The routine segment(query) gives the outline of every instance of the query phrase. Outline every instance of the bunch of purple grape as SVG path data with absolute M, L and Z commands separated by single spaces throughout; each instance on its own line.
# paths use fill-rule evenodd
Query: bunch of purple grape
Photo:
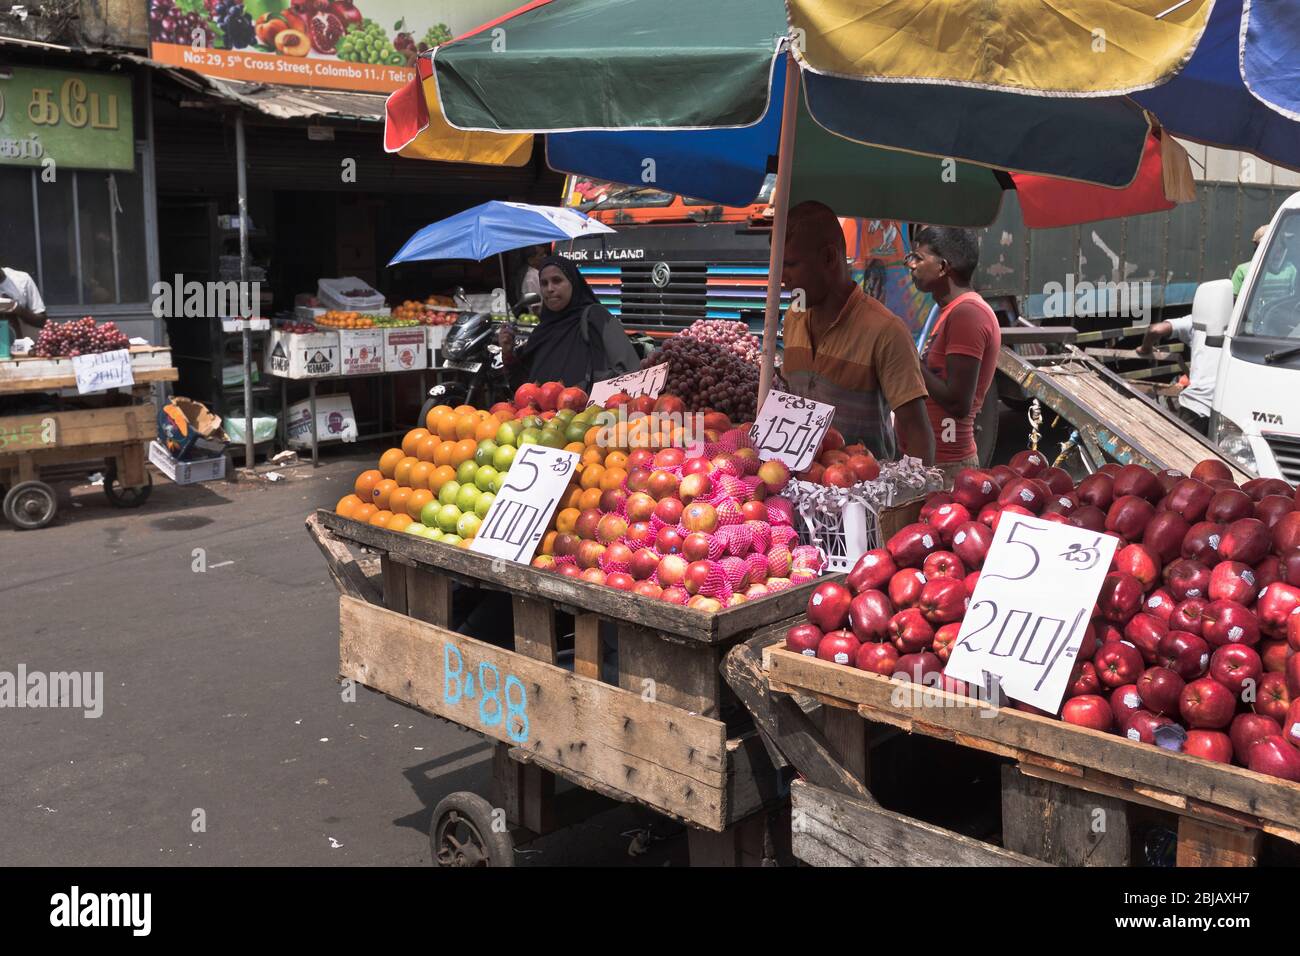
M 235 49 L 253 46 L 256 42 L 256 35 L 251 16 L 247 13 L 241 0 L 219 0 L 211 7 L 213 20 L 223 31 L 226 48 Z
M 192 45 L 197 37 L 195 31 L 202 31 L 199 37 L 204 47 L 213 47 L 215 43 L 215 34 L 212 21 L 200 13 L 181 11 L 176 5 L 175 0 L 157 0 L 150 7 L 150 37 L 160 42 L 188 45 Z
M 707 320 L 702 319 L 695 322 L 680 334 L 686 337 L 714 343 L 725 347 L 752 364 L 760 365 L 762 353 L 758 338 L 750 333 L 747 323 L 739 321 Z
M 111 321 L 98 326 L 92 317 L 87 316 L 80 319 L 61 323 L 49 321 L 40 329 L 35 345 L 34 354 L 39 357 L 67 357 L 129 348 L 128 337 Z
M 748 421 L 754 418 L 759 376 L 759 367 L 743 358 L 727 344 L 679 334 L 667 340 L 663 346 L 641 363 L 643 368 L 667 362 L 669 369 L 664 392 L 680 397 L 691 412 L 711 409 L 725 413 L 735 422 Z

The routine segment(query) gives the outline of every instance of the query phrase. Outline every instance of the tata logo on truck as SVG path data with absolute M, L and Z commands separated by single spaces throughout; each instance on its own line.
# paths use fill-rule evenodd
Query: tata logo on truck
M 1259 423 L 1282 426 L 1284 423 L 1281 414 L 1257 411 L 1253 411 L 1252 414 L 1254 421 Z

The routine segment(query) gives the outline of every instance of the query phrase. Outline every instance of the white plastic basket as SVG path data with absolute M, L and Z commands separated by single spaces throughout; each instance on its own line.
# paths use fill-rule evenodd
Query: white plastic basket
M 881 546 L 878 515 L 861 502 L 850 501 L 838 512 L 812 507 L 801 495 L 796 504 L 796 513 L 800 521 L 800 543 L 818 546 L 827 557 L 827 571 L 831 573 L 848 572 L 864 552 Z M 797 485 L 817 486 L 797 481 Z
M 190 484 L 220 479 L 225 476 L 227 459 L 225 455 L 194 461 L 179 461 L 173 458 L 159 442 L 152 441 L 149 448 L 149 461 L 177 485 Z
M 317 299 L 328 308 L 340 311 L 355 311 L 364 312 L 382 308 L 385 304 L 384 296 L 371 288 L 369 284 L 356 277 L 344 277 L 332 279 L 318 279 Z M 372 294 L 365 296 L 346 296 L 345 292 L 361 288 L 368 289 Z

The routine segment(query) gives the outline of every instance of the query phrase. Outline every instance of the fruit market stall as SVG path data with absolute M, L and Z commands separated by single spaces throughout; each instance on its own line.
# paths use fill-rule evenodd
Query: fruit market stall
M 816 585 L 803 620 L 778 640 L 767 634 L 732 649 L 723 665 L 728 682 L 747 705 L 772 750 L 804 778 L 791 786 L 794 855 L 814 864 L 914 865 L 940 861 L 990 865 L 1132 865 L 1140 853 L 1156 865 L 1254 865 L 1263 860 L 1295 860 L 1300 831 L 1300 681 L 1300 518 L 1296 489 L 1276 479 L 1253 479 L 1238 486 L 1223 462 L 1203 460 L 1187 475 L 1112 464 L 1076 485 L 1050 472 L 1042 455 L 1024 451 L 1005 466 L 959 473 L 952 489 L 914 504 L 882 548 L 866 552 L 845 578 Z M 944 793 L 944 807 L 900 786 L 899 759 Z M 924 753 L 910 765 L 899 751 Z
M 151 399 L 151 383 L 177 380 L 167 348 L 131 345 L 111 322 L 97 325 L 91 317 L 65 323 L 49 322 L 43 327 L 32 354 L 0 360 L 0 436 L 0 485 L 4 485 L 3 515 L 15 528 L 34 529 L 50 523 L 57 514 L 57 496 L 50 484 L 71 466 L 102 461 L 105 496 L 117 507 L 137 507 L 147 499 L 152 481 L 146 466 L 147 447 L 156 433 L 156 410 Z

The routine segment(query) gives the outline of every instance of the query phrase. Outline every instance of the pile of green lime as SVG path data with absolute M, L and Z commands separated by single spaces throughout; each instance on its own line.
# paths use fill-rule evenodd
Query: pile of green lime
M 360 24 L 351 26 L 347 32 L 339 41 L 337 47 L 337 56 L 343 61 L 400 66 L 405 65 L 406 61 L 403 55 L 396 50 L 380 24 L 370 19 L 366 19 Z

